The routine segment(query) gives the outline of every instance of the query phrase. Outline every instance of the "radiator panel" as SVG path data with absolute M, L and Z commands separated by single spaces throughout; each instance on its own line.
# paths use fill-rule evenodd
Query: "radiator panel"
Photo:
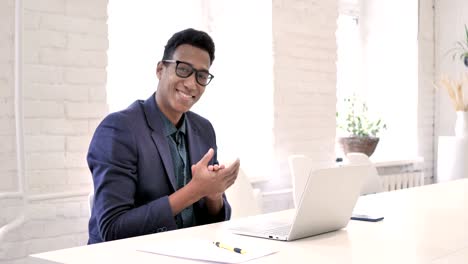
M 397 174 L 389 174 L 381 176 L 383 188 L 384 191 L 391 191 L 403 189 L 420 186 L 424 185 L 424 173 L 420 171 L 418 172 L 409 172 Z
M 412 162 L 408 163 L 394 164 L 390 166 L 378 166 L 377 169 L 382 181 L 382 186 L 384 191 L 391 191 L 409 188 L 420 186 L 424 185 L 424 173 L 422 169 L 422 162 Z

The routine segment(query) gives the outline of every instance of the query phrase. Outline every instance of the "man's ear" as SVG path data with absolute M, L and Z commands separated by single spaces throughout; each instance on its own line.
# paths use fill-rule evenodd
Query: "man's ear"
M 164 70 L 164 66 L 162 62 L 158 62 L 156 70 L 156 73 L 158 80 L 161 80 L 162 72 Z

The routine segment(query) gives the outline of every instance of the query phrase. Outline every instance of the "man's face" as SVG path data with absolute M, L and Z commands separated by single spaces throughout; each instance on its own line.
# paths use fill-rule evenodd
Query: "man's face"
M 156 98 L 158 105 L 163 113 L 173 122 L 178 122 L 182 114 L 190 110 L 190 109 L 201 97 L 205 90 L 205 86 L 198 84 L 195 78 L 195 72 L 185 79 L 176 75 L 176 63 L 164 63 L 160 62 L 157 67 L 157 76 L 159 80 L 158 89 L 156 94 Z M 196 47 L 186 44 L 184 44 L 177 47 L 173 55 L 172 60 L 184 62 L 190 64 L 195 70 L 204 70 L 208 71 L 210 66 L 210 61 L 209 54 L 205 51 Z

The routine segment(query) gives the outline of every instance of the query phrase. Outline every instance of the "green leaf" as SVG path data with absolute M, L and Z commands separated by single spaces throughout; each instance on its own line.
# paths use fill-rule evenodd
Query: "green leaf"
M 457 40 L 456 45 L 460 46 L 458 47 L 461 48 L 463 51 L 466 47 L 465 44 L 463 42 L 459 41 L 458 42 Z
M 465 27 L 466 41 L 467 46 L 468 44 L 468 29 L 466 24 L 464 25 Z
M 337 127 L 342 129 L 348 133 L 355 136 L 360 136 L 364 137 L 369 136 L 374 136 L 382 130 L 384 129 L 381 119 L 374 120 L 370 120 L 368 116 L 368 107 L 366 103 L 358 100 L 356 96 L 344 98 L 341 102 L 343 103 L 343 108 L 339 107 L 339 109 L 344 109 L 340 113 L 336 112 L 337 122 Z

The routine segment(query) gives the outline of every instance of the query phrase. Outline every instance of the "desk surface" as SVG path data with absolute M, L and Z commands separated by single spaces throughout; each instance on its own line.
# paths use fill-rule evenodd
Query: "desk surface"
M 193 263 L 201 262 L 169 257 L 136 251 L 139 245 L 184 239 L 203 239 L 224 241 L 228 240 L 249 243 L 258 243 L 280 249 L 278 253 L 248 262 L 253 263 L 426 263 L 434 264 L 451 263 L 468 263 L 468 178 L 455 181 L 361 197 L 360 202 L 378 201 L 384 212 L 385 220 L 375 223 L 350 221 L 347 227 L 338 231 L 290 242 L 285 242 L 234 235 L 225 229 L 236 221 L 226 222 L 120 240 L 88 246 L 77 247 L 33 255 L 34 258 L 64 263 Z M 290 210 L 269 214 L 268 217 L 286 217 L 294 212 Z

